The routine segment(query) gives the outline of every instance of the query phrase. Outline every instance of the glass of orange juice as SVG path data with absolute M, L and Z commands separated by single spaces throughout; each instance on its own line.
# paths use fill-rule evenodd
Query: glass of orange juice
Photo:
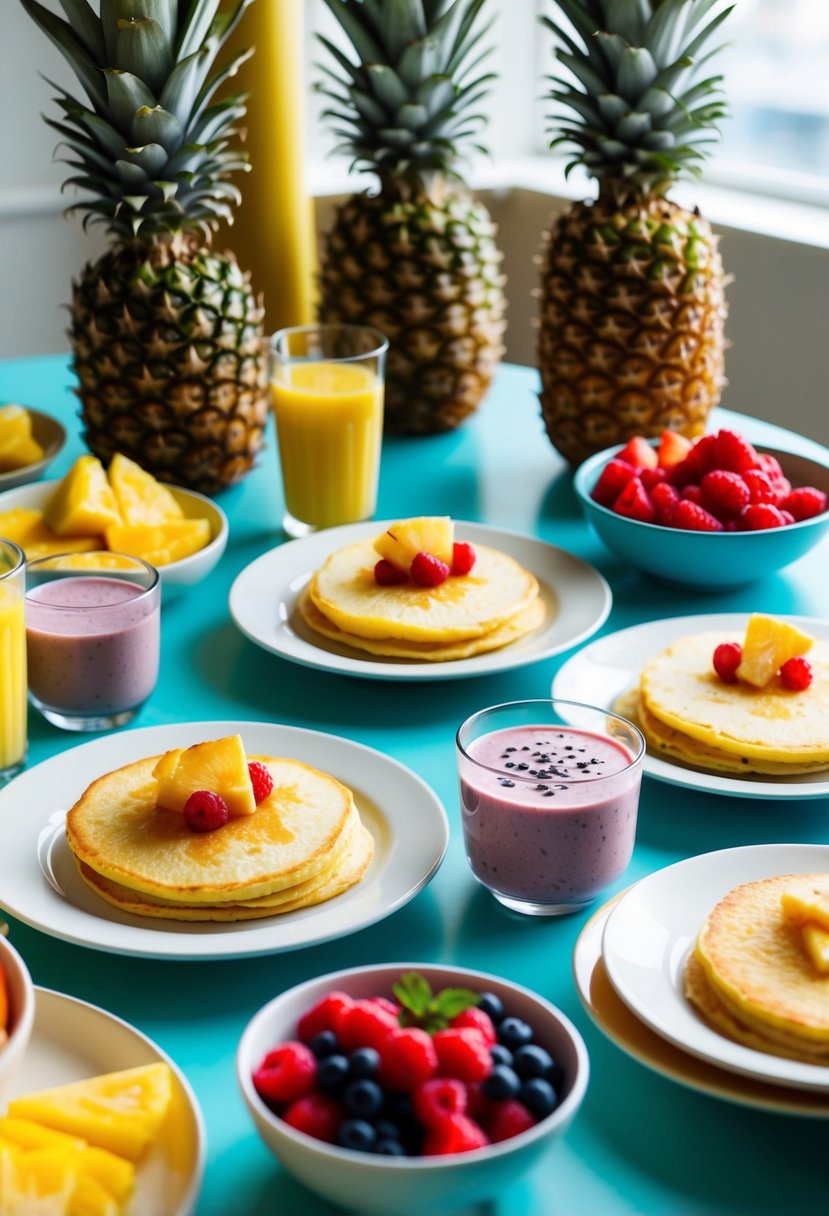
M 8 779 L 20 770 L 25 762 L 27 746 L 27 691 L 26 636 L 24 612 L 25 592 L 25 558 L 21 549 L 10 541 L 0 539 L 0 781 Z
M 369 327 L 339 324 L 282 328 L 271 340 L 271 382 L 286 509 L 282 527 L 290 537 L 302 537 L 318 529 L 369 519 L 375 511 L 383 427 L 384 371 L 388 341 L 380 332 Z

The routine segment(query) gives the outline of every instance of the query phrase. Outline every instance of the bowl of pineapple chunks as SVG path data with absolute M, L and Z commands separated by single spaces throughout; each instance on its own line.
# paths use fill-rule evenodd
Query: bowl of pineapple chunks
M 62 450 L 66 441 L 66 433 L 62 424 L 49 415 L 14 403 L 0 404 L 0 491 L 4 491 L 40 478 L 50 464 Z
M 77 566 L 109 568 L 117 564 L 120 553 L 140 558 L 159 569 L 165 594 L 200 582 L 217 564 L 225 548 L 229 531 L 226 515 L 214 502 L 197 492 L 159 482 L 129 458 L 117 452 L 106 470 L 96 457 L 86 454 L 77 459 L 63 479 L 37 482 L 0 493 L 0 535 L 19 545 L 28 560 L 67 554 Z
M 35 1004 L 35 996 L 31 976 L 25 963 L 17 951 L 4 936 L 0 935 L 0 1100 L 4 1097 L 13 1081 L 27 1048 L 33 1027 Z

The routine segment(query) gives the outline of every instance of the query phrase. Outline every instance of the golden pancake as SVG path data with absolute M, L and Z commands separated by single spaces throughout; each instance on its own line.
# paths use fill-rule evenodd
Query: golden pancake
M 682 638 L 645 664 L 640 685 L 643 707 L 662 724 L 706 745 L 735 756 L 789 765 L 805 763 L 816 768 L 829 767 L 829 643 L 817 639 L 808 657 L 814 672 L 813 684 L 803 692 L 786 691 L 776 679 L 761 690 L 745 683 L 728 684 L 719 679 L 712 667 L 712 654 L 717 645 L 732 638 L 720 632 L 709 632 Z
M 351 792 L 337 780 L 298 761 L 264 758 L 275 784 L 272 792 L 251 815 L 232 818 L 218 831 L 202 833 L 191 832 L 181 814 L 156 806 L 152 770 L 159 758 L 155 756 L 132 763 L 94 781 L 66 816 L 67 841 L 76 857 L 98 873 L 133 890 L 178 902 L 214 904 L 268 895 L 313 877 L 324 868 L 346 825 L 353 803 Z
M 781 895 L 801 876 L 784 875 L 743 884 L 733 889 L 715 906 L 698 935 L 695 953 L 716 996 L 729 1013 L 750 1030 L 792 1052 L 804 1045 L 810 1056 L 823 1055 L 829 1064 L 829 975 L 820 975 L 813 967 L 803 945 L 799 927 L 784 920 L 781 907 Z
M 299 601 L 299 608 L 305 622 L 315 631 L 339 643 L 379 656 L 438 662 L 464 659 L 503 647 L 530 633 L 540 625 L 546 614 L 545 602 L 539 596 L 506 621 L 485 633 L 473 638 L 443 644 L 386 638 L 364 638 L 341 629 L 323 614 L 306 591 Z
M 473 571 L 466 576 L 448 578 L 436 588 L 422 587 L 411 581 L 392 586 L 377 586 L 373 574 L 378 555 L 369 539 L 335 551 L 311 580 L 308 593 L 319 611 L 344 632 L 366 638 L 394 639 L 441 644 L 480 636 L 509 620 L 538 596 L 538 585 L 534 576 L 505 554 L 482 545 L 475 545 L 477 558 Z

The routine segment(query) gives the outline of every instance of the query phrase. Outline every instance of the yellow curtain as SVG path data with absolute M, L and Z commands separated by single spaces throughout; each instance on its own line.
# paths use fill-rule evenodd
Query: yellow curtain
M 306 187 L 305 140 L 305 73 L 304 0 L 255 0 L 243 17 L 231 40 L 230 51 L 253 47 L 256 51 L 230 82 L 231 89 L 248 92 L 245 145 L 253 168 L 235 178 L 243 196 L 233 226 L 222 228 L 223 243 L 233 249 L 243 269 L 251 271 L 254 288 L 264 294 L 268 329 L 272 332 L 281 327 L 312 323 L 315 314 L 316 252 L 313 206 Z

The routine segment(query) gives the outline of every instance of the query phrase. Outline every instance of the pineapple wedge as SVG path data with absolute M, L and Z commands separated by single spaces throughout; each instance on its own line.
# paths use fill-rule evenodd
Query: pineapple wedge
M 109 526 L 122 522 L 115 496 L 100 462 L 95 456 L 81 456 L 60 483 L 46 505 L 44 515 L 47 525 L 60 536 L 67 536 L 72 534 L 101 536 Z
M 171 520 L 156 525 L 136 524 L 116 524 L 106 529 L 105 535 L 106 543 L 111 550 L 139 557 L 157 567 L 185 558 L 205 547 L 211 539 L 209 521 L 205 518 Z
M 429 553 L 451 567 L 453 555 L 454 525 L 450 517 L 418 517 L 394 523 L 389 529 L 374 540 L 374 547 L 380 556 L 399 569 L 408 572 L 414 557 L 421 552 Z
M 72 1170 L 72 1154 L 64 1149 L 47 1149 L 25 1152 L 12 1145 L 0 1141 L 0 1200 L 2 1216 L 71 1216 L 76 1216 L 70 1206 L 77 1179 Z M 118 1216 L 117 1204 L 113 1216 Z
M 25 408 L 15 403 L 0 407 L 0 472 L 5 472 L 24 467 L 41 459 L 44 455 L 44 449 L 32 435 L 31 415 Z
M 170 491 L 136 463 L 121 453 L 116 453 L 109 466 L 107 475 L 125 525 L 156 525 L 183 519 L 182 508 Z
M 765 687 L 785 662 L 794 657 L 805 655 L 812 646 L 814 639 L 792 625 L 763 614 L 755 613 L 750 617 L 742 649 L 742 658 L 736 672 L 738 679 L 760 688 Z
M 181 812 L 191 794 L 200 790 L 208 790 L 221 796 L 227 804 L 230 817 L 239 817 L 253 814 L 257 808 L 243 742 L 239 734 L 217 740 L 199 743 L 187 748 L 165 753 L 156 764 L 153 774 L 158 783 L 156 798 L 157 804 L 172 811 Z
M 0 1143 L 10 1144 L 25 1152 L 43 1149 L 58 1149 L 69 1150 L 77 1155 L 76 1169 L 79 1177 L 89 1177 L 120 1203 L 124 1202 L 134 1188 L 135 1176 L 135 1167 L 132 1162 L 105 1149 L 89 1145 L 85 1139 L 28 1120 L 7 1116 L 0 1118 Z
M 802 880 L 783 892 L 781 899 L 782 916 L 787 922 L 797 925 L 804 925 L 811 922 L 829 932 L 829 875 L 811 880 Z
M 829 974 L 829 931 L 815 923 L 811 922 L 803 925 L 802 930 L 802 940 L 807 953 L 816 971 L 822 974 Z

